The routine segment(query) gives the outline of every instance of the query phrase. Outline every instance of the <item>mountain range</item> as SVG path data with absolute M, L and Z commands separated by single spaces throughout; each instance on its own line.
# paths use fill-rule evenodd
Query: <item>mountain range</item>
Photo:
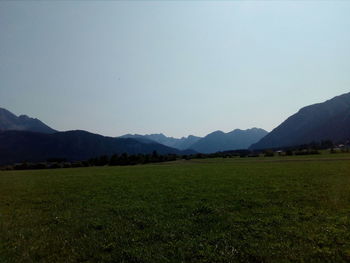
M 220 131 L 216 131 L 207 135 L 204 137 L 199 137 L 191 135 L 187 137 L 183 137 L 179 139 L 171 137 L 168 137 L 163 134 L 152 134 L 148 135 L 130 134 L 126 134 L 118 138 L 133 138 L 144 142 L 147 141 L 152 141 L 157 142 L 170 147 L 176 148 L 180 150 L 190 149 L 200 153 L 213 153 L 221 151 L 235 150 L 242 149 L 246 149 L 254 143 L 258 142 L 262 138 L 269 132 L 262 129 L 253 128 L 245 130 L 236 129 L 227 133 Z
M 0 108 L 0 164 L 27 161 L 44 161 L 50 158 L 63 158 L 69 160 L 83 160 L 103 155 L 111 155 L 125 152 L 130 154 L 149 153 L 156 151 L 161 154 L 179 154 L 210 153 L 248 148 L 254 150 L 279 148 L 299 145 L 326 140 L 343 143 L 350 140 L 350 92 L 324 102 L 308 106 L 301 109 L 282 123 L 270 133 L 262 129 L 256 128 L 245 130 L 237 129 L 227 133 L 216 131 L 204 137 L 197 137 L 192 135 L 178 139 L 172 137 L 168 137 L 163 134 L 135 135 L 128 134 L 120 137 L 114 138 L 77 130 L 75 131 L 59 132 L 37 119 L 23 115 L 17 116 L 5 109 Z
M 350 139 L 350 93 L 347 93 L 333 98 L 322 103 L 315 104 L 302 108 L 295 114 L 290 117 L 257 143 L 252 145 L 250 149 L 260 149 L 284 147 L 299 145 L 315 142 L 319 142 L 323 140 L 331 140 L 334 142 L 345 142 Z
M 260 129 L 251 129 L 246 131 L 236 130 L 228 133 L 220 132 L 215 132 L 208 135 L 203 138 L 191 135 L 187 137 L 179 138 L 168 137 L 163 134 L 137 135 L 128 134 L 117 138 L 107 137 L 79 130 L 63 132 L 59 132 L 51 128 L 39 120 L 25 115 L 17 116 L 5 109 L 0 109 L 0 164 L 27 161 L 35 162 L 53 158 L 61 158 L 69 160 L 82 160 L 103 155 L 109 155 L 121 153 L 137 154 L 141 153 L 146 154 L 156 151 L 160 154 L 192 154 L 197 152 L 208 153 L 246 148 L 260 139 L 267 132 Z
M 134 134 L 128 134 L 118 137 L 121 138 L 132 138 L 140 140 L 144 140 L 143 139 L 152 141 L 171 147 L 181 150 L 189 149 L 195 143 L 202 138 L 200 137 L 189 135 L 188 137 L 176 138 L 172 137 L 168 137 L 161 133 L 159 134 L 148 134 L 144 135 Z

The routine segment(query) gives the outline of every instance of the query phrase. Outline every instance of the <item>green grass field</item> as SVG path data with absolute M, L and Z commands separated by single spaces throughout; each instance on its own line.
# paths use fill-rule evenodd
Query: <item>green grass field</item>
M 350 262 L 350 155 L 339 155 L 330 156 L 233 159 L 209 159 L 124 167 L 105 167 L 26 171 L 0 171 L 0 262 L 206 262 Z

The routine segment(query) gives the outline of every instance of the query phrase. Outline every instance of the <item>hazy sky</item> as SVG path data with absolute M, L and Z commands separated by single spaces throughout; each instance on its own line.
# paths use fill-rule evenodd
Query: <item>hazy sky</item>
M 18 114 L 25 114 L 38 118 L 58 130 L 82 129 L 106 135 L 115 136 L 127 133 L 164 133 L 171 136 L 204 135 L 215 130 L 229 131 L 238 128 L 261 127 L 269 131 L 300 108 L 350 91 L 350 1 L 238 1 L 232 2 L 188 1 L 106 1 L 100 2 L 86 1 L 14 1 L 0 1 L 0 106 Z

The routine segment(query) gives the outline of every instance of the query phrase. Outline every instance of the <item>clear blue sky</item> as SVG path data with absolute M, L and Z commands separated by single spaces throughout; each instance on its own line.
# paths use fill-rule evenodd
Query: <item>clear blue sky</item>
M 127 133 L 163 133 L 177 137 L 192 134 L 201 136 L 215 130 L 229 131 L 238 128 L 259 127 L 270 130 L 300 108 L 350 91 L 350 1 L 238 1 L 232 2 L 188 1 L 105 1 L 101 2 L 85 1 L 0 1 L 0 106 L 18 114 L 25 114 L 39 118 L 54 128 L 61 130 L 82 129 L 106 135 L 115 136 Z

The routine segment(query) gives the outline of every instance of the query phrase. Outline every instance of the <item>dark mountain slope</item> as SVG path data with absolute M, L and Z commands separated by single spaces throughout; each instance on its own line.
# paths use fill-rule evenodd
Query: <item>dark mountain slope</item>
M 323 103 L 314 104 L 303 108 L 298 112 L 290 117 L 265 137 L 257 143 L 251 146 L 252 149 L 279 148 L 278 147 L 292 146 L 304 144 L 312 142 L 318 142 L 324 140 L 331 140 L 335 142 L 343 142 L 350 139 L 350 92 L 336 97 Z
M 151 153 L 155 150 L 160 154 L 183 154 L 187 153 L 156 143 L 143 143 L 133 139 L 127 139 L 107 137 L 86 132 L 87 131 L 77 131 L 59 132 L 52 134 L 48 134 L 20 131 L 6 131 L 0 133 L 0 164 L 4 164 L 16 162 L 28 161 L 33 162 L 44 161 L 50 158 L 65 158 L 68 160 L 82 160 L 103 155 L 111 155 L 116 153 L 120 154 L 126 152 L 129 154 L 147 153 Z
M 52 133 L 56 132 L 55 130 L 49 127 L 38 119 L 31 118 L 25 115 L 22 115 L 18 117 L 12 113 L 5 109 L 1 108 L 0 109 L 0 131 L 15 130 L 24 131 L 28 131 L 44 133 Z
M 212 153 L 220 151 L 224 151 L 242 149 L 246 149 L 252 144 L 258 141 L 268 133 L 264 129 L 253 128 L 252 129 L 244 130 L 237 129 L 230 132 L 229 133 L 225 133 L 221 131 L 217 131 L 210 134 L 201 139 L 192 145 L 190 148 L 198 152 L 205 153 Z

